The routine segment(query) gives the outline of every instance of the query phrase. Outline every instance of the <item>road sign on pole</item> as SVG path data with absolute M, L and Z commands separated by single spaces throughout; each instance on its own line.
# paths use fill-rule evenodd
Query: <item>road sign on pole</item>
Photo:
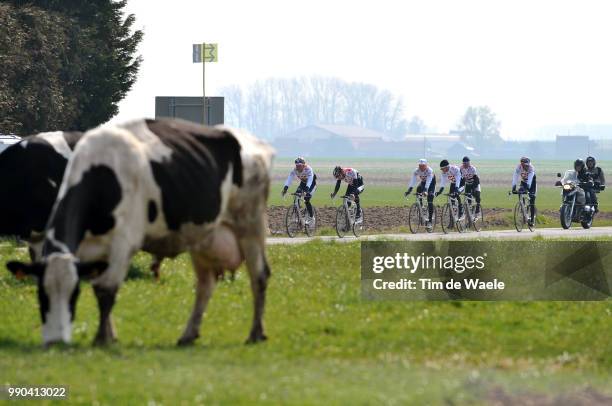
M 218 62 L 218 43 L 203 43 L 201 44 L 193 44 L 193 55 L 192 57 L 193 63 L 202 63 L 203 71 L 203 117 L 204 124 L 208 124 L 207 112 L 207 108 L 205 88 L 205 67 L 206 63 Z

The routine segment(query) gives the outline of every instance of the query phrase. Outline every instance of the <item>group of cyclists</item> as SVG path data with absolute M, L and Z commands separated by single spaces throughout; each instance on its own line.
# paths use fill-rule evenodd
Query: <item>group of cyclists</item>
M 462 158 L 461 166 L 450 164 L 447 159 L 443 159 L 439 165 L 441 173 L 440 189 L 436 191 L 436 175 L 426 159 L 419 159 L 417 168 L 413 171 L 405 196 L 409 196 L 416 185 L 416 193 L 427 194 L 428 216 L 428 222 L 427 227 L 432 227 L 432 218 L 434 210 L 433 199 L 443 193 L 448 183 L 449 194 L 458 199 L 459 215 L 461 219 L 464 215 L 460 197 L 461 192 L 473 196 L 476 202 L 476 216 L 481 212 L 481 187 L 478 172 L 468 156 Z M 589 156 L 586 160 L 576 159 L 574 163 L 574 168 L 585 192 L 586 204 L 594 208 L 595 213 L 599 212 L 596 192 L 605 189 L 605 181 L 602 169 L 596 165 L 595 157 Z M 298 179 L 300 183 L 295 193 L 303 193 L 308 215 L 305 221 L 308 225 L 314 218 L 314 212 L 310 201 L 316 190 L 316 175 L 311 166 L 307 164 L 303 157 L 299 157 L 294 160 L 295 167 L 290 173 L 283 187 L 282 196 L 284 197 L 293 180 Z M 529 225 L 533 226 L 535 219 L 535 205 L 537 192 L 536 171 L 529 157 L 521 157 L 519 163 L 514 171 L 512 181 L 512 193 L 528 194 L 530 201 Z M 362 220 L 362 215 L 359 196 L 365 189 L 363 178 L 356 169 L 337 166 L 333 169 L 333 176 L 336 180 L 336 185 L 330 197 L 335 198 L 343 180 L 348 184 L 345 195 L 352 195 L 357 208 L 356 223 Z

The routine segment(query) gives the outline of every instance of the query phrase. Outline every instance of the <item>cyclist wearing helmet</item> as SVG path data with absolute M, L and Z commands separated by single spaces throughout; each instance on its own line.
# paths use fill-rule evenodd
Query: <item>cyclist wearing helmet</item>
M 440 189 L 435 194 L 436 197 L 440 195 L 444 191 L 446 183 L 450 183 L 450 187 L 449 194 L 456 194 L 459 206 L 459 217 L 463 217 L 463 208 L 459 194 L 462 191 L 458 189 L 462 178 L 460 169 L 455 165 L 450 165 L 448 160 L 445 159 L 440 162 L 440 168 L 442 173 L 441 180 Z
M 476 203 L 476 214 L 480 213 L 481 193 L 480 182 L 477 170 L 471 163 L 469 157 L 465 156 L 462 161 L 463 162 L 460 169 L 462 174 L 460 186 L 465 188 L 465 194 L 471 194 L 474 196 Z
M 336 180 L 336 184 L 333 192 L 329 197 L 334 198 L 340 187 L 342 179 L 343 180 L 348 183 L 345 195 L 354 195 L 357 209 L 356 222 L 360 221 L 362 214 L 360 206 L 360 200 L 359 196 L 363 191 L 365 187 L 362 177 L 356 169 L 350 168 L 343 168 L 339 166 L 336 166 L 333 171 L 333 175 Z
M 592 174 L 588 172 L 585 163 L 582 159 L 576 159 L 574 162 L 574 168 L 576 175 L 581 187 L 584 192 L 585 196 L 585 204 L 588 206 L 594 205 L 593 197 L 594 195 L 594 190 L 593 188 L 594 184 Z
M 598 202 L 596 193 L 599 192 L 605 190 L 605 179 L 604 174 L 601 168 L 596 165 L 596 161 L 594 157 L 590 156 L 586 158 L 587 171 L 589 171 L 592 175 L 594 183 L 594 187 L 595 193 L 592 195 L 593 203 L 595 207 L 595 212 L 598 213 Z
M 404 196 L 408 196 L 412 191 L 417 182 L 419 182 L 416 192 L 419 193 L 426 192 L 427 196 L 429 217 L 428 218 L 429 223 L 431 223 L 434 208 L 433 206 L 433 202 L 435 191 L 436 179 L 433 170 L 429 167 L 426 159 L 420 159 L 418 162 L 418 167 L 413 171 L 413 175 L 409 184 L 408 189 L 404 194 Z
M 316 190 L 316 181 L 317 177 L 312 168 L 308 165 L 303 157 L 299 157 L 294 160 L 295 168 L 290 173 L 286 181 L 282 191 L 282 196 L 284 197 L 293 179 L 298 179 L 300 183 L 295 193 L 299 193 L 304 192 L 305 194 L 304 198 L 309 218 L 306 219 L 307 224 L 313 216 L 313 210 L 310 201 L 312 196 Z
M 519 164 L 515 169 L 512 182 L 512 192 L 516 194 L 516 187 L 520 178 L 520 186 L 519 193 L 523 193 L 527 192 L 529 194 L 530 204 L 530 214 L 529 225 L 532 226 L 535 218 L 535 205 L 537 189 L 535 168 L 531 163 L 529 157 L 522 157 Z

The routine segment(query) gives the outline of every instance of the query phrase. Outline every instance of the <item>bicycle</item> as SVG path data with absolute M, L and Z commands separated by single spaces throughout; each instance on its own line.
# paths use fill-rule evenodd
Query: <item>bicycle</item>
M 480 231 L 484 222 L 483 217 L 483 210 L 480 204 L 480 211 L 476 214 L 476 207 L 477 203 L 474 197 L 471 193 L 465 193 L 464 213 L 466 214 L 466 222 L 467 220 L 466 228 L 472 227 L 476 232 Z
M 535 218 L 530 223 L 531 204 L 528 197 L 528 192 L 519 190 L 520 191 L 512 191 L 508 193 L 509 197 L 512 194 L 518 194 L 518 201 L 514 209 L 514 222 L 516 230 L 520 233 L 524 228 L 526 223 L 531 232 L 533 232 L 535 228 Z
M 408 218 L 409 228 L 412 234 L 416 234 L 421 226 L 425 227 L 427 232 L 430 233 L 434 231 L 436 220 L 436 209 L 433 210 L 431 223 L 429 225 L 429 214 L 427 198 L 427 193 L 419 192 L 420 193 L 415 193 L 416 201 L 410 206 Z
M 443 205 L 442 210 L 441 226 L 444 233 L 447 234 L 454 228 L 460 233 L 464 233 L 465 229 L 464 219 L 465 213 L 460 218 L 459 213 L 459 202 L 458 198 L 459 194 L 454 192 L 453 194 L 447 193 L 449 194 L 444 194 L 447 198 L 447 203 Z
M 315 234 L 316 228 L 316 210 L 314 206 L 312 206 L 313 214 L 312 218 L 308 215 L 307 208 L 301 206 L 301 200 L 305 195 L 304 191 L 300 193 L 290 193 L 294 197 L 293 204 L 287 208 L 285 219 L 286 230 L 289 237 L 293 238 L 300 230 L 303 227 L 307 236 L 311 237 Z
M 356 238 L 360 236 L 364 227 L 364 216 L 363 209 L 361 209 L 361 216 L 357 221 L 356 218 L 357 211 L 353 195 L 345 195 L 341 197 L 343 201 L 341 205 L 338 207 L 336 215 L 336 222 L 335 226 L 338 237 L 343 238 L 351 228 Z

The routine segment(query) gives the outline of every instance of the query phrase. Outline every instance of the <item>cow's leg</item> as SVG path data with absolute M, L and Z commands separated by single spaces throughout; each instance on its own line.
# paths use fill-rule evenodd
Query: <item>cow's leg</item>
M 153 274 L 156 281 L 159 281 L 159 274 L 161 263 L 163 260 L 163 258 L 154 257 L 152 262 L 150 266 L 151 271 Z
M 111 318 L 111 312 L 115 302 L 116 295 L 118 290 L 118 286 L 111 287 L 99 286 L 93 286 L 98 303 L 100 315 L 98 331 L 94 340 L 94 345 L 106 345 L 116 340 L 116 336 Z
M 249 273 L 254 303 L 254 313 L 253 322 L 249 336 L 246 342 L 248 344 L 266 340 L 267 338 L 264 332 L 263 319 L 265 304 L 265 298 L 268 278 L 270 277 L 270 269 L 265 255 L 264 244 L 258 239 L 247 239 L 242 241 L 242 248 L 245 258 L 247 269 Z
M 195 301 L 191 316 L 183 333 L 177 344 L 180 345 L 187 345 L 193 343 L 199 336 L 199 332 L 203 314 L 214 290 L 216 279 L 216 274 L 215 270 L 206 265 L 205 261 L 201 258 L 199 258 L 197 253 L 192 253 L 192 260 L 196 277 L 196 290 Z

